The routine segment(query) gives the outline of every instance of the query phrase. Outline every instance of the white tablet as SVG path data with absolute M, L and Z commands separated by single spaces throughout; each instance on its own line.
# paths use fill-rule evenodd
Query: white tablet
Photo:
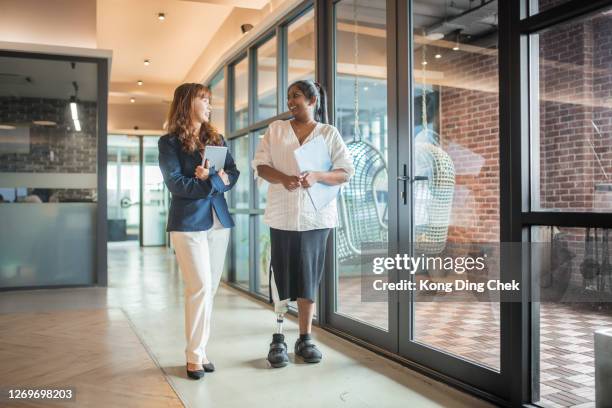
M 217 171 L 223 169 L 225 163 L 227 152 L 227 147 L 223 146 L 213 146 L 209 145 L 205 147 L 205 152 L 202 163 L 203 167 L 205 163 L 205 160 L 209 160 L 209 168 L 212 168 L 214 166 Z

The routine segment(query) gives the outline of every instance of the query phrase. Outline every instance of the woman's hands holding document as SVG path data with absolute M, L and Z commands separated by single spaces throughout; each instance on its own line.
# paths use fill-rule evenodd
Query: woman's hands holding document
M 209 161 L 205 160 L 204 166 L 200 165 L 196 167 L 195 176 L 197 178 L 201 180 L 205 180 L 208 179 L 209 175 Z
M 304 188 L 308 188 L 312 186 L 318 182 L 319 180 L 319 172 L 304 172 L 299 176 L 301 186 Z
M 293 191 L 299 187 L 300 187 L 301 183 L 301 179 L 299 177 L 295 176 L 284 175 L 284 177 L 282 177 L 281 182 L 285 188 L 289 191 Z
M 205 165 L 201 167 L 201 165 L 196 167 L 195 176 L 196 177 L 201 180 L 207 180 L 210 175 L 209 165 L 209 161 L 205 159 Z M 217 173 L 225 185 L 230 185 L 229 177 L 226 172 L 222 169 L 217 172 Z

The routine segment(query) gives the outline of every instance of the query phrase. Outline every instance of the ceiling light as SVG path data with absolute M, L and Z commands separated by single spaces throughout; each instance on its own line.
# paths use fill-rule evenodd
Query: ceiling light
M 160 13 L 162 12 L 158 13 L 158 20 L 163 21 L 165 20 L 165 13 Z
M 142 86 L 144 84 L 142 80 L 138 80 L 137 83 L 138 86 Z
M 130 98 L 130 103 L 135 103 L 136 102 L 135 98 Z
M 443 56 L 440 54 L 436 54 L 435 57 L 437 59 L 439 59 Z
M 240 27 L 243 34 L 253 29 L 253 26 L 254 25 L 246 23 L 248 24 L 244 24 Z
M 79 132 L 81 131 L 81 125 L 79 120 L 77 119 L 78 120 L 74 120 L 75 130 Z
M 144 61 L 144 65 L 147 66 L 151 65 L 150 64 L 150 60 L 149 59 L 145 59 Z
M 422 65 L 426 65 L 429 63 L 427 61 L 423 61 L 422 64 Z
M 457 43 L 452 49 L 454 50 L 452 51 L 458 51 L 460 49 Z
M 74 120 L 78 120 L 78 115 L 77 106 L 76 102 L 71 102 L 70 104 L 70 108 L 73 121 Z
M 41 120 L 36 120 L 32 122 L 33 124 L 41 126 L 53 126 L 57 125 L 57 123 L 53 121 Z
M 16 126 L 12 125 L 0 124 L 0 130 L 12 130 L 16 129 Z

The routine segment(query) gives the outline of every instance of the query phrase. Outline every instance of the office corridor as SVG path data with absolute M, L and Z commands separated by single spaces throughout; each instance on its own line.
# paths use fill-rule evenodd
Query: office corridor
M 109 287 L 8 292 L 0 295 L 0 311 L 2 319 L 41 313 L 77 313 L 81 316 L 100 316 L 100 309 L 109 309 L 107 315 L 130 322 L 123 329 L 131 328 L 142 344 L 142 350 L 106 347 L 113 352 L 107 359 L 124 370 L 130 360 L 129 370 L 122 377 L 126 381 L 134 380 L 146 373 L 150 374 L 154 363 L 186 407 L 202 407 L 278 406 L 282 404 L 295 407 L 321 406 L 378 407 L 412 406 L 425 407 L 482 407 L 488 404 L 419 375 L 399 365 L 317 328 L 313 332 L 324 355 L 323 363 L 317 365 L 295 364 L 276 370 L 268 368 L 265 358 L 274 324 L 274 316 L 266 305 L 224 285 L 216 296 L 212 336 L 207 353 L 219 370 L 200 381 L 187 380 L 184 370 L 182 288 L 179 273 L 170 250 L 159 248 L 141 248 L 125 244 L 109 247 Z M 76 386 L 77 398 L 87 406 L 103 406 L 126 391 L 103 383 L 107 377 L 91 378 L 99 389 L 106 386 L 107 400 L 88 398 L 89 388 Z M 143 395 L 141 405 L 132 399 L 129 406 L 145 406 L 145 397 L 166 386 L 155 379 L 148 382 L 141 381 L 133 391 Z M 298 334 L 296 322 L 291 318 L 285 326 L 290 352 Z M 113 338 L 109 336 L 100 341 L 82 345 L 82 359 L 88 359 L 87 349 Z M 37 349 L 32 336 L 21 339 L 25 356 L 29 348 Z M 30 378 L 29 386 L 41 386 L 49 384 L 36 384 L 37 378 Z M 60 344 L 53 349 L 69 354 Z M 134 364 L 134 356 L 140 356 L 142 364 Z M 172 396 L 168 395 L 164 403 L 171 404 Z M 69 363 L 56 360 L 57 367 Z M 0 332 L 0 344 L 6 340 Z M 65 348 L 69 347 L 70 339 L 66 338 Z M 90 363 L 79 360 L 81 367 Z

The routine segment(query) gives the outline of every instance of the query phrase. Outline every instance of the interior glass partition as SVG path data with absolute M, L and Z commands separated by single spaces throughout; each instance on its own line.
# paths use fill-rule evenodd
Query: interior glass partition
M 0 288 L 12 288 L 77 285 L 90 285 L 96 283 L 97 261 L 96 247 L 98 179 L 98 115 L 105 115 L 98 102 L 98 62 L 83 62 L 78 57 L 72 62 L 64 58 L 28 58 L 0 55 L 0 69 L 3 79 L 0 91 L 0 218 L 3 222 L 0 237 Z
M 336 125 L 344 139 L 353 157 L 356 174 L 349 184 L 343 189 L 339 201 L 340 226 L 336 234 L 336 246 L 335 311 L 340 315 L 388 331 L 388 302 L 363 302 L 360 295 L 362 278 L 362 250 L 369 245 L 374 245 L 381 254 L 387 255 L 389 238 L 388 173 L 387 93 L 386 10 L 385 1 L 371 2 L 367 7 L 355 0 L 342 0 L 335 5 L 336 56 L 335 95 Z
M 412 81 L 414 174 L 421 180 L 413 182 L 413 252 L 431 257 L 487 257 L 487 269 L 482 273 L 470 272 L 460 278 L 474 282 L 486 279 L 499 279 L 500 220 L 499 215 L 499 103 L 497 2 L 489 2 L 471 10 L 437 7 L 426 1 L 415 0 L 413 16 L 413 64 Z M 467 301 L 463 302 L 422 301 L 416 296 L 413 305 L 413 341 L 495 369 L 500 370 L 500 301 Z M 427 279 L 436 282 L 457 278 L 456 273 L 431 269 L 419 271 L 415 280 Z M 453 20 L 464 17 L 461 29 L 453 28 Z
M 227 137 L 225 126 L 226 112 L 225 106 L 226 104 L 226 83 L 223 69 L 214 77 L 210 84 L 210 87 L 212 95 L 211 102 L 212 110 L 210 120 L 221 134 Z
M 612 95 L 612 9 L 608 8 L 581 18 L 564 22 L 529 35 L 530 115 L 529 143 L 531 171 L 529 183 L 531 191 L 530 218 L 533 223 L 528 229 L 532 249 L 531 278 L 535 300 L 532 304 L 532 401 L 543 407 L 596 406 L 596 387 L 595 370 L 596 360 L 604 358 L 594 345 L 594 332 L 612 328 L 612 270 L 610 259 L 610 230 L 600 225 L 612 211 L 612 137 L 612 107 L 609 103 Z M 548 225 L 536 225 L 544 222 L 543 216 L 554 216 L 563 213 L 563 225 L 557 225 L 554 220 Z M 595 215 L 602 216 L 598 221 L 588 222 Z M 551 6 L 563 2 L 539 2 Z
M 122 135 L 108 135 L 107 189 L 108 240 L 112 242 L 121 241 L 138 241 L 140 233 L 140 146 L 139 137 Z

